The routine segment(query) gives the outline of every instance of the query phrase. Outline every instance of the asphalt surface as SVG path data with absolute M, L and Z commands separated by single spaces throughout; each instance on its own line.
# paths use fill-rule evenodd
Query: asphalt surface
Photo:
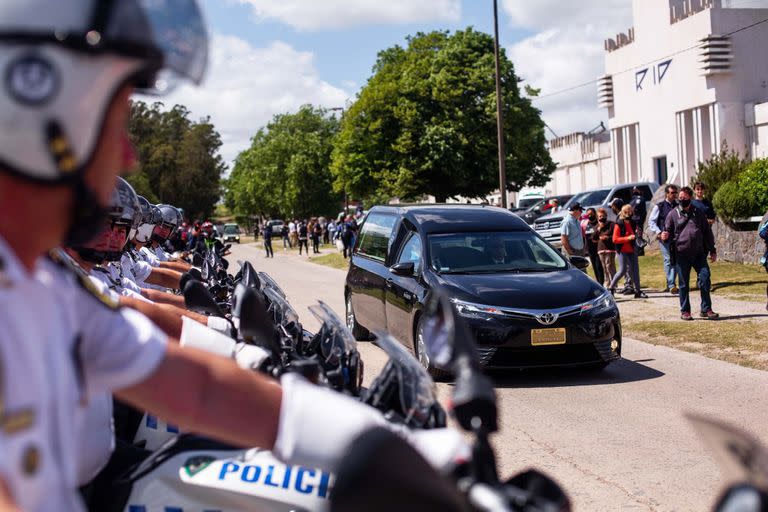
M 724 481 L 716 464 L 683 416 L 685 412 L 701 413 L 720 418 L 748 430 L 768 444 L 768 372 L 753 370 L 692 354 L 624 338 L 623 359 L 597 374 L 568 370 L 493 373 L 499 400 L 501 431 L 494 436 L 501 475 L 507 477 L 532 466 L 554 477 L 567 491 L 577 511 L 625 510 L 694 511 L 712 509 Z M 268 272 L 283 288 L 307 329 L 315 330 L 318 324 L 306 307 L 322 299 L 343 318 L 344 310 L 343 288 L 345 272 L 307 262 L 303 257 L 281 254 L 275 240 L 276 259 L 264 259 L 260 245 L 235 246 L 230 261 L 249 259 L 257 270 Z M 370 343 L 359 343 L 368 383 L 387 362 L 381 351 Z M 442 400 L 450 397 L 451 384 L 437 385 Z

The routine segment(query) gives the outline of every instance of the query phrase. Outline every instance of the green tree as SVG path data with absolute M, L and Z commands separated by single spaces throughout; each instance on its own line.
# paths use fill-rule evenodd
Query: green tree
M 498 169 L 494 53 L 492 36 L 469 29 L 452 34 L 445 32 L 420 33 L 407 39 L 407 48 L 396 46 L 380 52 L 371 77 L 343 118 L 341 130 L 334 147 L 332 167 L 335 189 L 360 198 L 391 196 L 410 199 L 429 194 L 441 201 L 453 196 L 480 197 L 498 188 Z M 544 125 L 539 112 L 528 99 L 522 97 L 513 65 L 502 52 L 501 69 L 505 120 L 504 135 L 507 149 L 506 164 L 509 191 L 517 191 L 526 186 L 544 186 L 555 167 L 546 148 Z
M 218 153 L 222 144 L 220 136 L 207 117 L 195 122 L 189 119 L 190 113 L 184 106 L 178 105 L 167 111 L 162 103 L 147 104 L 138 100 L 132 103 L 129 131 L 139 154 L 140 171 L 129 180 L 141 195 L 153 202 L 165 202 L 183 208 L 190 218 L 208 218 L 213 212 L 216 204 L 221 196 L 221 177 L 226 167 Z
M 734 180 L 728 181 L 721 185 L 713 197 L 713 205 L 720 216 L 727 222 L 731 222 L 735 219 L 762 215 L 768 208 L 768 159 L 758 159 L 748 164 L 743 172 L 738 175 Z
M 699 162 L 697 175 L 691 179 L 691 186 L 696 181 L 701 181 L 707 186 L 709 197 L 714 197 L 721 186 L 730 181 L 735 181 L 738 177 L 746 168 L 749 162 L 746 156 L 742 156 L 739 152 L 731 148 L 724 142 L 720 152 L 711 156 L 709 159 L 703 162 Z
M 338 131 L 338 119 L 328 116 L 325 110 L 305 104 L 297 113 L 276 115 L 268 125 L 260 129 L 252 139 L 252 146 L 237 157 L 232 173 L 226 183 L 225 204 L 238 216 L 258 215 L 287 217 L 291 216 L 306 217 L 320 215 L 335 215 L 341 201 L 341 195 L 332 191 L 332 176 L 329 169 L 333 140 Z

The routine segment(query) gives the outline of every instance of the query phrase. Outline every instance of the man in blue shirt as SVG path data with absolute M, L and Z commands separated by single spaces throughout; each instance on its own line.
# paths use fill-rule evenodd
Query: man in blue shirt
M 561 240 L 564 251 L 567 256 L 583 256 L 585 253 L 585 241 L 583 232 L 579 221 L 583 211 L 582 206 L 577 201 L 569 207 L 569 213 L 563 220 L 561 226 Z

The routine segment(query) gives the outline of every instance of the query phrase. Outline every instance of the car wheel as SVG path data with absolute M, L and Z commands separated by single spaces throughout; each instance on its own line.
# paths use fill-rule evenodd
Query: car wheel
M 425 341 L 423 335 L 423 329 L 422 318 L 419 316 L 415 331 L 414 352 L 420 364 L 426 369 L 433 380 L 437 382 L 442 381 L 449 380 L 451 376 L 450 372 L 436 367 L 432 365 L 426 350 Z
M 358 324 L 353 310 L 351 294 L 348 294 L 346 301 L 346 325 L 357 341 L 366 341 L 370 339 L 370 332 Z

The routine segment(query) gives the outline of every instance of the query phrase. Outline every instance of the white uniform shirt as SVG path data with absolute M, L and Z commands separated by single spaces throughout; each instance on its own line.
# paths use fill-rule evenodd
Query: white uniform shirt
M 0 472 L 21 509 L 29 512 L 48 511 L 68 512 L 83 510 L 76 489 L 81 460 L 80 451 L 85 405 L 89 399 L 136 384 L 155 371 L 165 355 L 167 339 L 147 318 L 132 310 L 113 310 L 83 288 L 70 272 L 41 257 L 30 274 L 0 237 L 0 325 L 0 384 Z
M 136 259 L 126 252 L 122 255 L 120 263 L 124 277 L 132 280 L 141 288 L 145 287 L 146 279 L 151 275 L 153 267 L 148 263 L 136 257 Z
M 143 246 L 138 252 L 138 257 L 149 264 L 153 267 L 160 267 L 160 262 L 154 252 L 147 246 Z
M 159 261 L 164 262 L 168 262 L 171 258 L 171 257 L 162 247 L 158 246 L 154 250 L 155 255 Z
M 113 291 L 119 295 L 135 298 L 142 300 L 147 300 L 141 295 L 141 291 L 136 284 L 127 279 L 123 279 L 115 268 L 110 265 L 105 266 L 97 266 L 92 269 L 90 273 L 91 276 L 101 281 L 108 289 Z

